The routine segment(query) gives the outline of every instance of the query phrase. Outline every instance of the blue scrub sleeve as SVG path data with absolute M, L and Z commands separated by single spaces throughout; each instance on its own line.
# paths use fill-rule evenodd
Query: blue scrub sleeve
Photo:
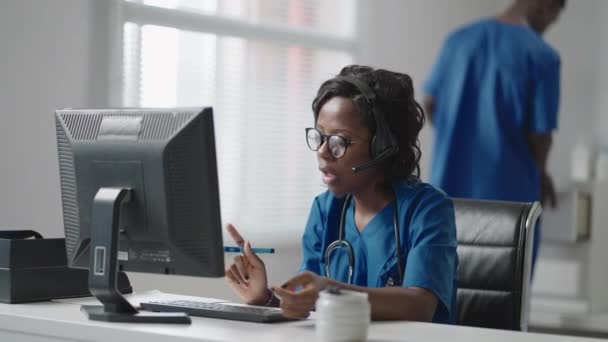
M 536 67 L 533 89 L 532 109 L 530 127 L 532 133 L 543 134 L 548 133 L 557 128 L 560 94 L 560 62 L 559 57 L 553 57 L 545 63 Z
M 456 272 L 458 258 L 456 253 L 457 245 L 455 219 L 452 201 L 445 195 L 439 192 L 435 192 L 421 200 L 413 213 L 410 228 L 410 250 L 408 254 L 403 286 L 424 288 L 434 293 L 438 300 L 438 304 L 435 316 L 450 317 L 454 314 L 451 310 L 453 301 Z
M 320 263 L 323 256 L 322 246 L 323 226 L 323 217 L 320 202 L 317 197 L 313 202 L 312 206 L 306 226 L 302 239 L 302 250 L 303 256 L 302 261 L 298 269 L 297 273 L 304 271 L 309 271 L 323 276 L 326 270 L 321 270 Z

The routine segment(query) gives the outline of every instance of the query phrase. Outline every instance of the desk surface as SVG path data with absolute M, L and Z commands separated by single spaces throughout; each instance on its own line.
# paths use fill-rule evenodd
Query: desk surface
M 89 321 L 80 311 L 80 303 L 76 301 L 56 302 L 10 305 L 0 303 L 0 341 L 56 341 L 60 340 L 81 341 L 104 341 L 121 342 L 144 341 L 148 342 L 165 341 L 258 341 L 271 342 L 275 341 L 308 342 L 316 340 L 313 315 L 311 319 L 301 321 L 275 324 L 262 324 L 193 317 L 191 325 L 108 323 Z M 476 341 L 509 342 L 516 341 L 527 342 L 558 342 L 563 341 L 578 342 L 598 340 L 563 336 L 506 331 L 412 322 L 373 322 L 370 328 L 368 341 L 434 341 L 467 342 Z

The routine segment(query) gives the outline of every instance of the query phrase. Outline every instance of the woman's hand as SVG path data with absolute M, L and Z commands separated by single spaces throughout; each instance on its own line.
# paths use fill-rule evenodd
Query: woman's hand
M 228 224 L 226 228 L 237 245 L 244 249 L 244 253 L 235 257 L 233 262 L 225 273 L 225 277 L 229 285 L 239 296 L 245 303 L 252 305 L 264 305 L 270 298 L 270 292 L 267 286 L 267 276 L 264 263 L 252 250 L 249 242 L 244 240 L 240 234 L 232 224 Z
M 281 307 L 283 315 L 294 318 L 306 318 L 314 308 L 320 292 L 329 284 L 329 279 L 310 272 L 306 271 L 301 273 L 289 280 L 281 287 L 273 287 L 273 291 L 281 298 Z M 302 288 L 298 291 L 296 291 L 297 288 Z

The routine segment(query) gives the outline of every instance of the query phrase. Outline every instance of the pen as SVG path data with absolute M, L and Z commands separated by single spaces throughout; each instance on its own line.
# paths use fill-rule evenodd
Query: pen
M 256 248 L 252 247 L 252 251 L 259 254 L 262 253 L 272 254 L 276 252 L 274 248 Z M 243 248 L 235 246 L 224 246 L 224 252 L 242 253 L 243 249 Z

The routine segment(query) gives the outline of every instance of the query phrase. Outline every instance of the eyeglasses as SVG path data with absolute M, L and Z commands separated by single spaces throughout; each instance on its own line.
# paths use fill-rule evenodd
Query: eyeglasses
M 340 158 L 345 154 L 347 147 L 353 142 L 343 137 L 338 135 L 325 135 L 321 133 L 315 128 L 306 128 L 306 138 L 308 146 L 312 151 L 317 151 L 326 141 L 328 145 L 328 149 L 330 153 L 334 158 Z

